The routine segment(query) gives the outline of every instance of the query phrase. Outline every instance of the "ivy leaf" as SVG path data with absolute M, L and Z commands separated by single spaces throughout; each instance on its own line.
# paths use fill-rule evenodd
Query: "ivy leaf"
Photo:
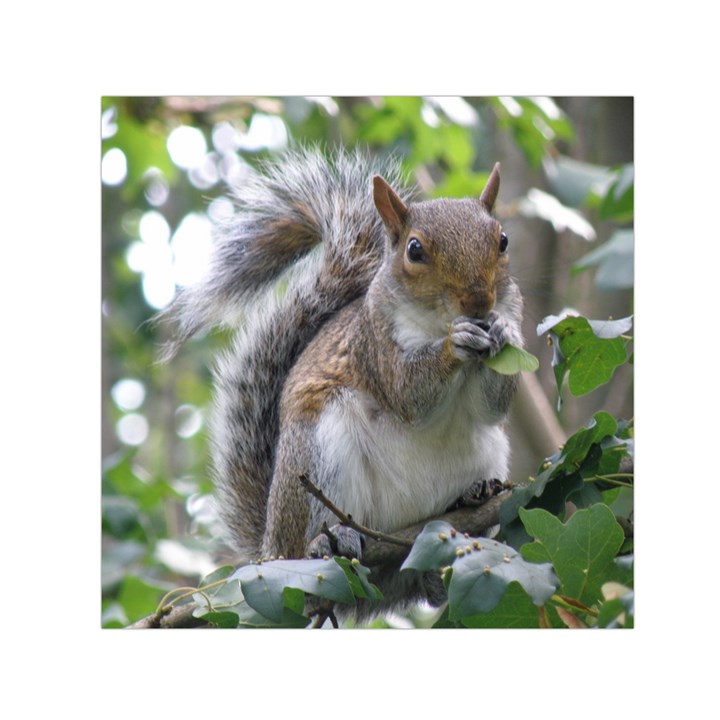
M 591 447 L 616 433 L 618 428 L 617 423 L 611 415 L 603 410 L 596 413 L 585 428 L 581 428 L 567 440 L 563 448 L 560 462 L 557 467 L 563 469 L 579 470 L 586 458 Z
M 353 561 L 347 558 L 338 556 L 334 559 L 344 571 L 349 582 L 353 594 L 357 597 L 367 599 L 374 603 L 382 599 L 382 595 L 379 589 L 369 581 L 370 570 L 356 561 Z
M 450 618 L 457 618 L 494 610 L 504 595 L 510 583 L 516 582 L 520 584 L 535 605 L 543 605 L 554 593 L 559 583 L 550 564 L 527 562 L 520 553 L 506 545 L 483 539 L 478 542 L 479 548 L 472 550 L 457 558 L 453 565 L 453 572 L 448 591 L 448 600 L 451 611 Z
M 460 621 L 461 625 L 468 628 L 539 628 L 538 608 L 529 597 L 517 583 L 513 583 L 509 587 L 495 609 L 491 613 L 483 612 L 464 617 Z
M 205 590 L 201 593 L 197 591 L 193 596 L 198 606 L 202 608 L 207 607 L 207 597 L 209 597 L 213 608 L 216 610 L 228 608 L 238 604 L 244 600 L 239 583 L 229 579 L 217 588 L 214 588 L 209 591 Z
M 287 560 L 268 561 L 257 565 L 247 565 L 238 569 L 231 577 L 240 581 L 244 597 L 248 605 L 267 618 L 276 622 L 282 621 L 284 603 L 283 592 L 286 587 L 299 589 L 307 593 L 341 603 L 352 603 L 355 599 L 344 570 L 333 558 L 327 560 L 321 559 Z
M 567 523 L 563 524 L 559 519 L 542 509 L 520 510 L 520 517 L 527 531 L 535 540 L 521 548 L 522 556 L 531 562 L 551 562 L 561 582 L 562 593 L 590 606 L 602 598 L 601 586 L 615 570 L 614 561 L 624 539 L 623 531 L 616 521 L 611 510 L 602 503 L 575 512 Z
M 203 588 L 206 586 L 213 584 L 229 577 L 235 569 L 232 565 L 226 565 L 219 568 L 202 578 L 198 585 L 199 588 Z M 217 592 L 218 588 L 213 588 L 213 591 Z
M 561 319 L 556 316 L 549 316 L 540 323 L 537 330 L 539 335 L 549 331 L 553 343 L 554 353 L 552 363 L 560 395 L 564 378 L 568 373 L 568 385 L 572 394 L 577 396 L 586 394 L 609 381 L 617 367 L 627 360 L 624 340 L 617 336 L 628 330 L 632 319 L 628 318 L 617 321 L 591 321 L 579 316 L 569 316 Z M 595 333 L 592 322 L 601 336 Z
M 493 357 L 484 360 L 485 365 L 489 367 L 499 374 L 508 375 L 513 375 L 522 371 L 535 372 L 539 366 L 539 361 L 535 356 L 521 348 L 508 344 L 501 349 L 501 351 Z
M 532 483 L 515 489 L 512 495 L 502 505 L 500 509 L 501 533 L 502 538 L 516 549 L 521 547 L 532 539 L 528 534 L 519 518 L 519 510 L 524 507 L 541 507 L 556 515 L 563 513 L 567 497 L 582 488 L 584 483 L 579 473 L 554 473 L 554 467 L 544 470 Z
M 417 537 L 409 554 L 401 566 L 401 570 L 408 569 L 414 569 L 420 571 L 427 571 L 446 567 L 452 564 L 457 556 L 456 553 L 461 541 L 465 540 L 463 535 L 458 536 L 457 531 L 448 523 L 441 521 L 432 521 L 426 525 L 421 533 Z
M 209 610 L 201 595 L 195 595 L 198 606 L 193 612 L 194 616 L 199 617 L 219 627 L 264 628 L 305 628 L 311 620 L 303 615 L 305 594 L 300 590 L 292 588 L 285 588 L 282 594 L 283 607 L 281 619 L 277 622 L 269 619 L 250 606 L 242 596 L 239 582 L 231 581 L 222 586 L 222 590 L 213 600 L 213 610 Z
M 511 583 L 518 583 L 535 605 L 543 605 L 554 593 L 558 583 L 551 566 L 547 563 L 539 564 L 526 562 L 516 550 L 502 543 L 485 538 L 472 538 L 459 533 L 450 525 L 441 521 L 434 521 L 426 526 L 419 536 L 401 569 L 411 569 L 426 571 L 452 565 L 452 572 L 448 587 L 448 597 L 451 621 L 482 612 L 490 612 L 498 605 Z
M 602 486 L 598 487 L 585 481 L 598 475 L 608 475 L 618 472 L 621 460 L 628 454 L 630 440 L 621 436 L 629 434 L 627 424 L 623 421 L 617 421 L 608 413 L 602 411 L 595 414 L 586 427 L 580 429 L 568 439 L 562 449 L 544 461 L 540 467 L 536 478 L 528 484 L 514 489 L 513 494 L 502 505 L 500 511 L 501 537 L 514 547 L 519 548 L 531 539 L 518 516 L 520 508 L 542 508 L 555 515 L 562 515 L 566 501 L 570 500 L 580 508 L 602 501 Z
M 220 628 L 237 628 L 239 624 L 239 617 L 237 613 L 229 611 L 214 611 L 210 612 L 206 612 L 199 616 L 214 626 Z

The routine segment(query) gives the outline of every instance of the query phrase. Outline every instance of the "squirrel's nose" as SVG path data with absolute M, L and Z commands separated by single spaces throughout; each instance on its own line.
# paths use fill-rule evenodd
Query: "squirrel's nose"
M 496 294 L 493 289 L 488 291 L 468 293 L 460 298 L 460 306 L 463 314 L 469 317 L 482 319 L 494 308 L 496 300 Z

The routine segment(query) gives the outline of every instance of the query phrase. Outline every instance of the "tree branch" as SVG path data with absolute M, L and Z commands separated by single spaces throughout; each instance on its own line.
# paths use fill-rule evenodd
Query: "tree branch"
M 315 497 L 332 512 L 339 519 L 341 523 L 363 534 L 367 537 L 380 541 L 387 542 L 409 548 L 412 544 L 412 542 L 402 538 L 370 529 L 355 522 L 350 515 L 345 513 L 341 510 L 330 500 L 324 494 L 317 486 L 312 483 L 306 475 L 299 475 L 299 481 L 308 492 Z
M 371 569 L 390 569 L 400 566 L 407 555 L 414 540 L 428 523 L 437 520 L 448 522 L 460 532 L 472 535 L 480 535 L 499 523 L 500 506 L 511 495 L 507 491 L 490 498 L 487 502 L 478 507 L 462 507 L 439 516 L 426 519 L 396 532 L 393 536 L 385 536 L 381 533 L 370 532 L 367 536 L 366 546 L 363 552 L 362 564 Z M 135 629 L 150 628 L 185 628 L 208 627 L 209 623 L 200 618 L 193 617 L 192 613 L 197 606 L 195 602 L 189 602 L 174 607 L 165 613 L 151 615 L 128 626 Z M 380 535 L 380 539 L 375 539 L 372 535 Z M 358 530 L 365 533 L 368 529 Z M 391 542 L 386 537 L 391 537 Z
M 426 525 L 435 520 L 445 521 L 451 525 L 460 532 L 475 536 L 481 535 L 499 523 L 500 506 L 509 496 L 510 492 L 504 492 L 496 496 L 492 497 L 485 503 L 478 507 L 462 507 L 439 516 L 426 519 L 395 533 L 398 539 L 408 541 L 411 545 Z M 384 566 L 400 565 L 409 553 L 409 546 L 402 546 L 372 539 L 368 539 L 362 558 L 362 564 L 369 568 Z
M 129 628 L 136 629 L 177 628 L 187 628 L 208 627 L 209 623 L 201 618 L 196 618 L 192 614 L 197 606 L 196 602 L 190 602 L 184 604 L 172 607 L 167 613 L 157 613 L 143 618 L 128 626 Z

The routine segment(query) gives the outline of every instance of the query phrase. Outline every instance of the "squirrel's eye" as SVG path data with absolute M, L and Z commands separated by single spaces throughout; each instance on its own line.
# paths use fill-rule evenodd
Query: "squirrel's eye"
M 421 243 L 416 237 L 411 237 L 408 242 L 407 247 L 407 256 L 411 263 L 425 262 L 425 253 Z
M 501 232 L 500 238 L 499 251 L 501 255 L 507 252 L 509 241 L 508 237 L 505 232 Z

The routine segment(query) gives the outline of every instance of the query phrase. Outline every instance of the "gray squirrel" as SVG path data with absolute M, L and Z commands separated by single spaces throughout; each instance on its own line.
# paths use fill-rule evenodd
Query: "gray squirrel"
M 208 276 L 197 285 L 181 289 L 166 314 L 178 328 L 169 355 L 195 333 L 221 324 L 235 329 L 231 347 L 219 358 L 215 372 L 215 409 L 210 428 L 219 511 L 242 560 L 272 556 L 290 558 L 339 553 L 361 556 L 361 539 L 357 532 L 339 526 L 331 513 L 302 487 L 299 477 L 305 475 L 357 523 L 388 533 L 441 513 L 483 481 L 508 478 L 509 444 L 503 425 L 518 377 L 498 374 L 483 364 L 507 343 L 523 346 L 521 330 L 522 297 L 508 270 L 508 237 L 491 214 L 499 189 L 499 164 L 494 167 L 480 198 L 411 201 L 412 193 L 402 185 L 397 162 L 375 162 L 359 152 L 340 151 L 327 156 L 313 148 L 289 151 L 234 188 L 235 214 L 219 232 Z M 339 548 L 320 530 L 326 521 Z

